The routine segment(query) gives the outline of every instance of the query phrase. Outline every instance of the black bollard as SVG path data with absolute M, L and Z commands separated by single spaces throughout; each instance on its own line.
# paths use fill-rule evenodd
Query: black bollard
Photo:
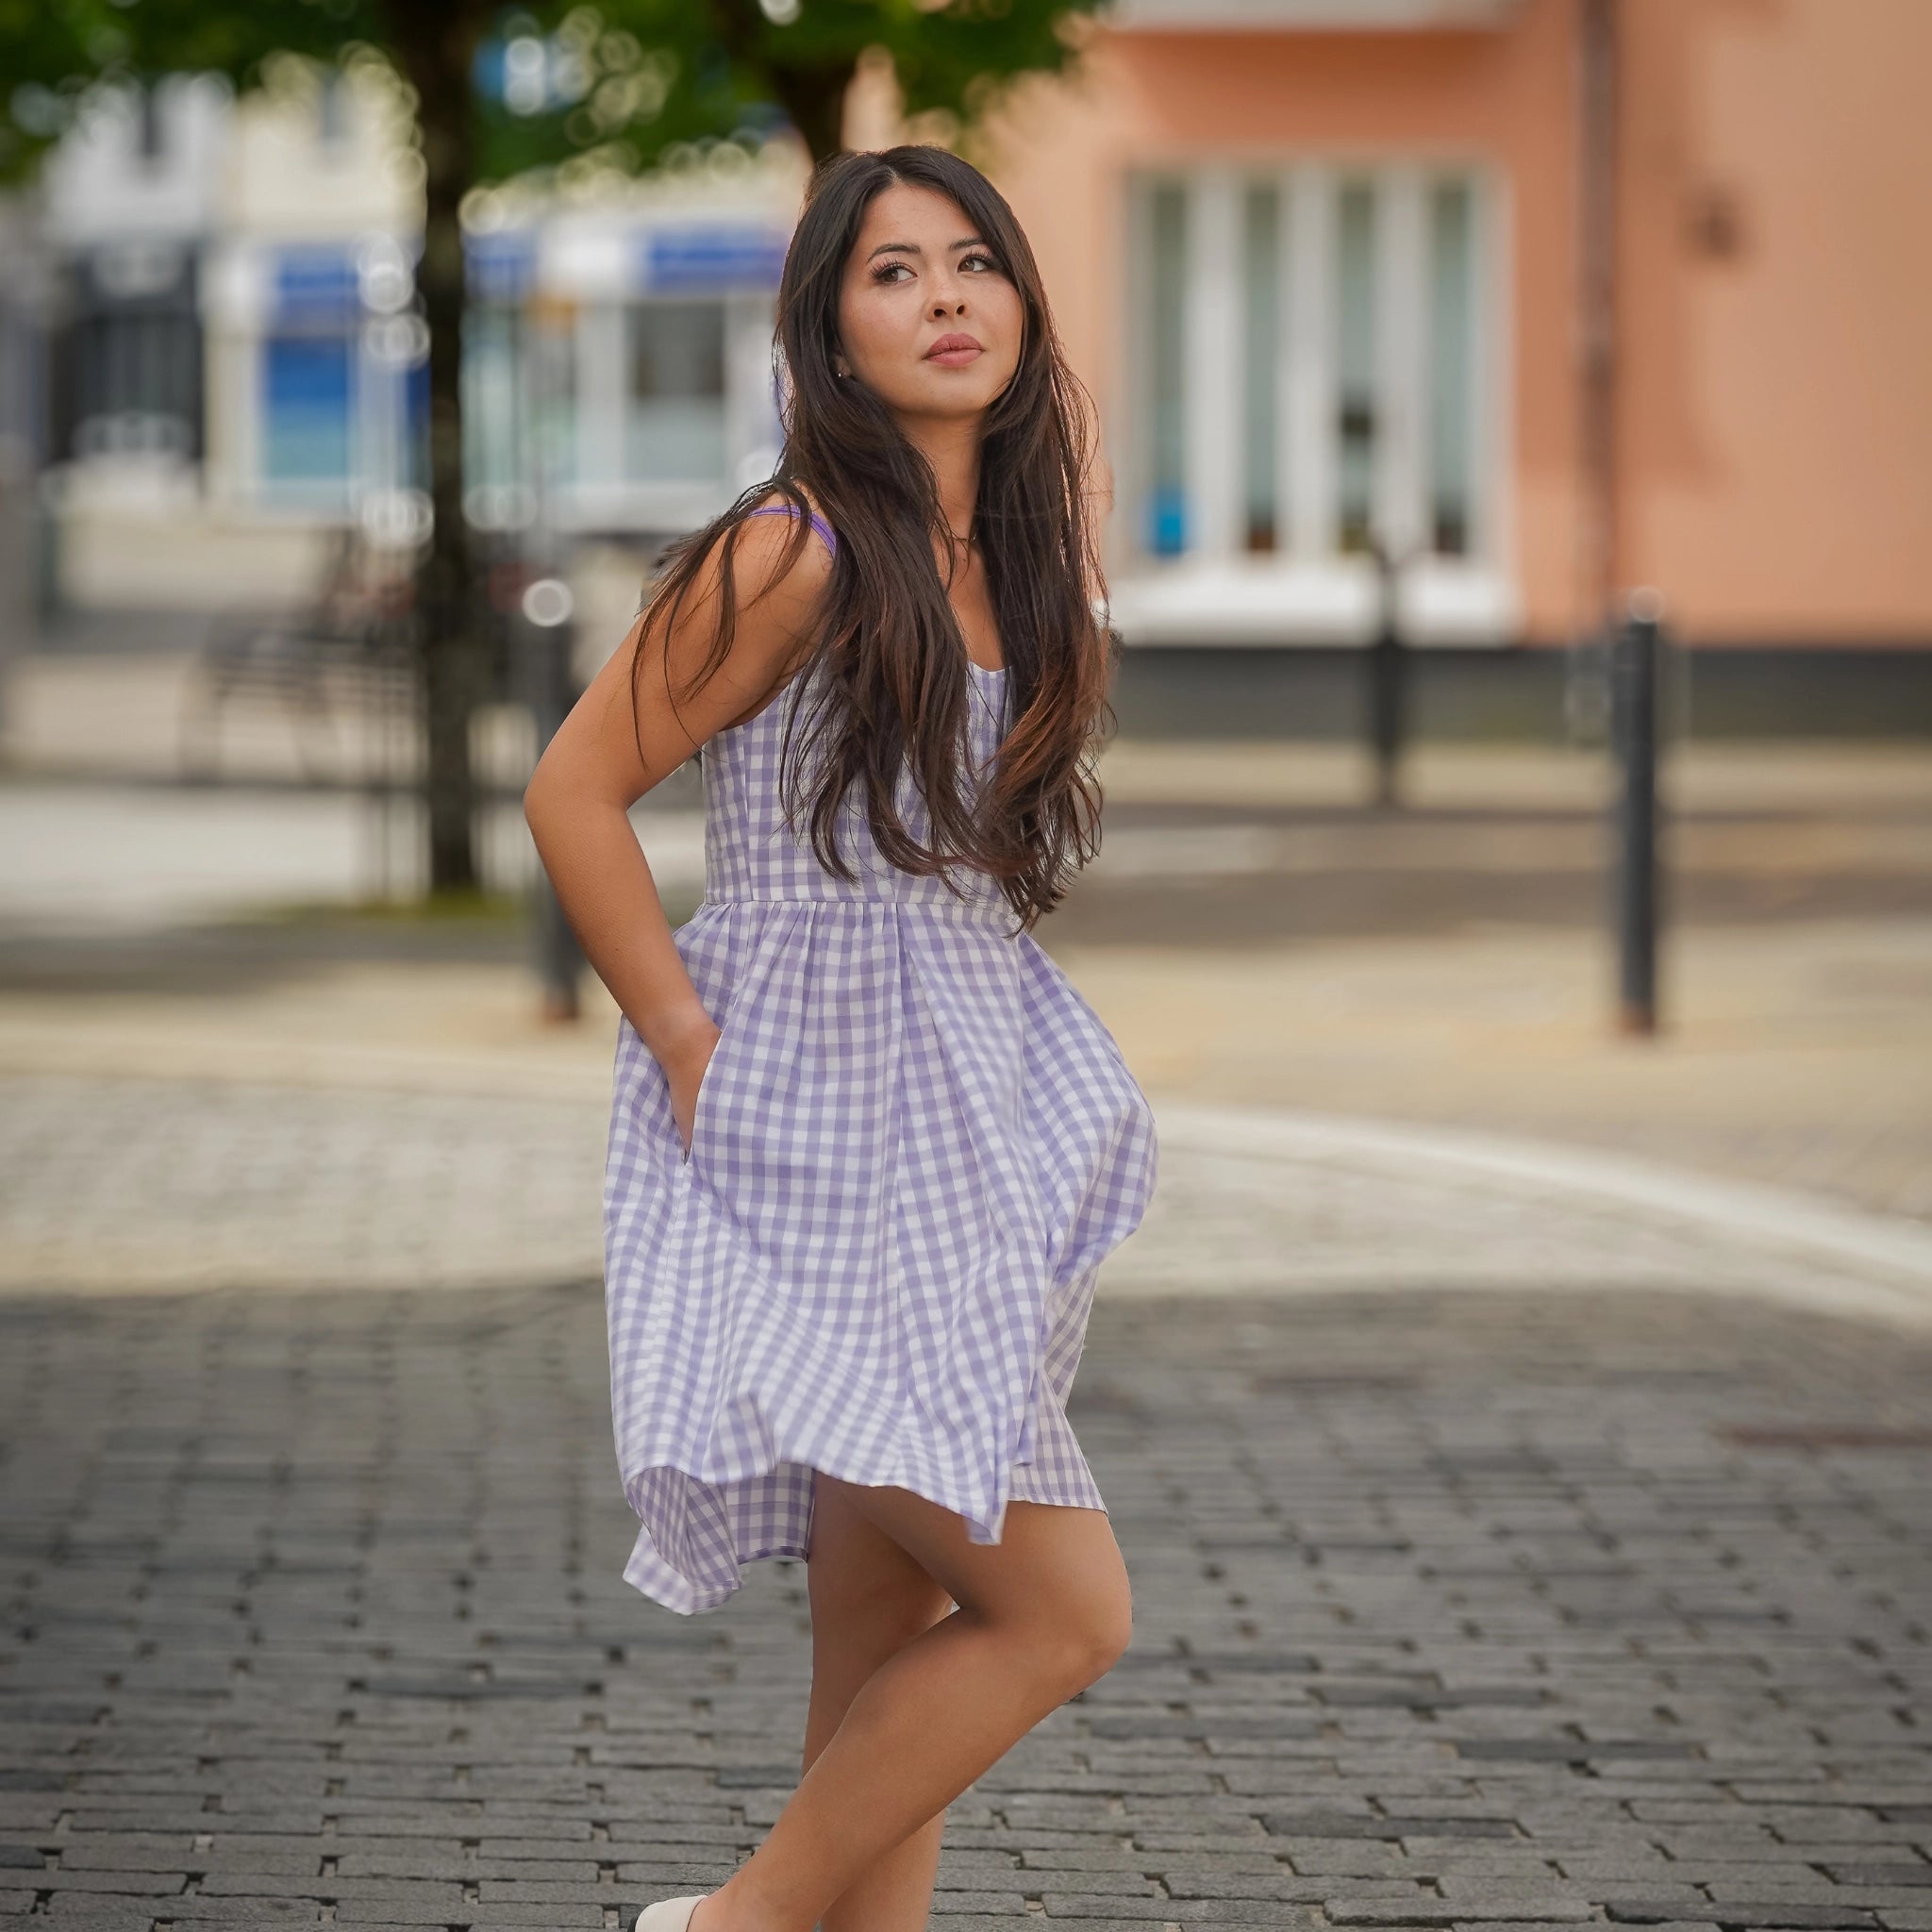
M 1397 608 L 1398 561 L 1387 545 L 1375 538 L 1372 545 L 1378 587 L 1378 628 L 1368 653 L 1368 703 L 1370 744 L 1375 765 L 1375 801 L 1379 807 L 1392 807 L 1399 803 L 1401 760 L 1405 723 L 1406 655 L 1401 639 Z
M 540 757 L 580 695 L 574 677 L 574 601 L 569 586 L 560 577 L 539 577 L 525 590 L 521 608 L 529 647 L 528 700 L 536 726 L 537 749 Z M 581 977 L 587 961 L 549 879 L 540 866 L 534 889 L 533 928 L 543 1018 L 555 1022 L 575 1021 L 581 1015 Z
M 1612 743 L 1618 764 L 1616 912 L 1619 951 L 1619 1031 L 1648 1036 L 1657 1030 L 1658 872 L 1657 761 L 1659 662 L 1661 648 L 1660 602 L 1654 592 L 1641 591 L 1632 596 L 1626 617 L 1612 643 L 1611 681 Z

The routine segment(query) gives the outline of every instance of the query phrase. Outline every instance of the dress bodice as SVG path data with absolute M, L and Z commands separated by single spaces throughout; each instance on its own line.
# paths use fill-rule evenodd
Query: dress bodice
M 713 735 L 701 754 L 706 826 L 707 904 L 733 900 L 891 900 L 966 917 L 1010 920 L 1012 908 L 988 874 L 961 867 L 953 869 L 956 891 L 939 876 L 907 874 L 880 856 L 855 793 L 839 814 L 837 846 L 858 875 L 849 882 L 823 866 L 812 847 L 808 824 L 795 836 L 787 824 L 781 786 L 788 719 L 799 709 L 801 736 L 810 712 L 800 708 L 820 670 L 801 672 L 753 717 Z M 984 775 L 1004 734 L 1008 709 L 1008 673 L 988 671 L 969 658 L 970 717 L 961 777 L 969 785 Z M 902 823 L 919 843 L 930 843 L 929 811 L 908 770 L 902 773 L 896 799 Z

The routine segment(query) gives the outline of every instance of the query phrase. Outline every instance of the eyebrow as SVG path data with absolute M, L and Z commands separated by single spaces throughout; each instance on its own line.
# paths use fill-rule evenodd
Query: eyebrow
M 919 245 L 901 242 L 880 244 L 872 251 L 867 259 L 874 258 L 881 254 L 891 252 L 906 252 L 915 254 L 924 254 Z M 972 236 L 951 243 L 949 252 L 972 246 L 987 246 L 982 238 Z

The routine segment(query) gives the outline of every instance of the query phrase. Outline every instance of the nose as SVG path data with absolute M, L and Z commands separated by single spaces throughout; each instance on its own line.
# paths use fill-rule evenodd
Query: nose
M 936 317 L 965 308 L 965 298 L 962 281 L 956 270 L 949 265 L 941 267 L 936 279 L 939 291 L 932 303 L 932 314 Z

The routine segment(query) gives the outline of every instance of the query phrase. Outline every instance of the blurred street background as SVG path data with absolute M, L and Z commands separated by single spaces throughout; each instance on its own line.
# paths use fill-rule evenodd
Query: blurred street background
M 772 302 L 812 159 L 909 139 L 958 144 L 1014 203 L 1100 418 L 1113 493 L 1104 552 L 1120 654 L 1100 857 L 1038 934 L 1116 1036 L 1161 1120 L 1157 1203 L 1104 1273 L 1076 1417 L 1137 1583 L 1133 1653 L 955 1807 L 937 1923 L 1446 1926 L 1579 1922 L 1932 1932 L 1932 362 L 1923 345 L 1932 282 L 1932 10 L 1917 0 L 934 0 L 162 8 L 81 4 L 0 31 L 0 1920 L 160 1932 L 188 1921 L 617 1927 L 646 1898 L 720 1883 L 782 1804 L 807 1674 L 803 1571 L 781 1558 L 701 1629 L 633 1599 L 602 1377 L 600 1198 L 616 1009 L 558 924 L 521 817 L 521 791 L 547 731 L 625 633 L 660 548 L 769 474 L 777 454 Z M 632 813 L 674 923 L 704 891 L 702 795 L 687 766 Z

